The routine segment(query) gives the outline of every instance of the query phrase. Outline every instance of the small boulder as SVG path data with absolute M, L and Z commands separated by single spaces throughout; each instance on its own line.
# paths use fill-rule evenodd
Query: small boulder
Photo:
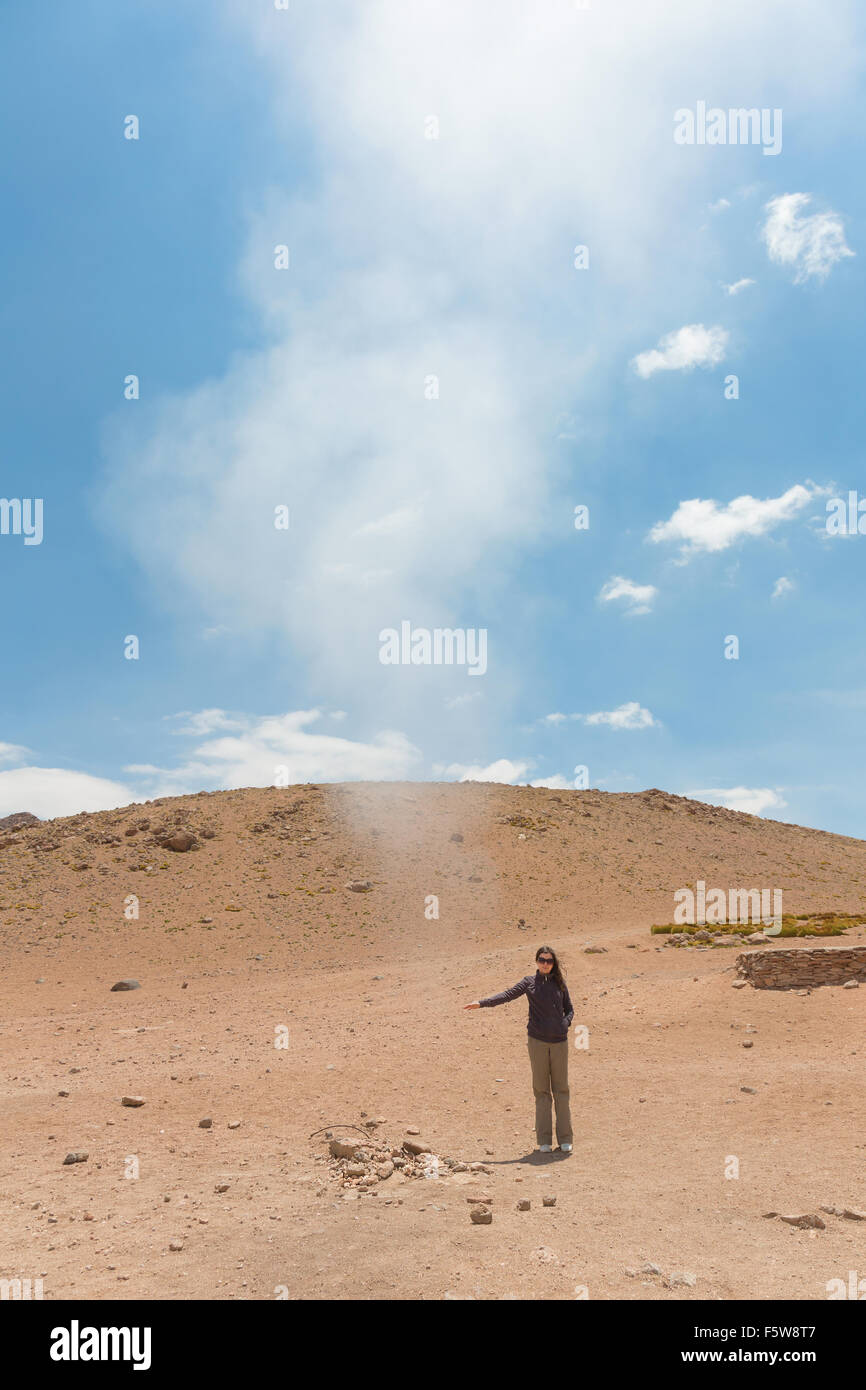
M 121 1099 L 121 1104 L 125 1107 L 137 1108 L 143 1106 L 145 1102 L 144 1098 L 140 1096 L 123 1096 Z
M 410 1154 L 415 1155 L 432 1152 L 429 1145 L 419 1138 L 407 1138 L 404 1142 L 403 1148 Z
M 189 851 L 195 843 L 195 837 L 189 830 L 175 830 L 160 842 L 163 848 L 180 853 Z
M 475 1206 L 470 1211 L 470 1219 L 473 1224 L 492 1224 L 493 1216 L 492 1212 L 486 1206 Z
M 63 1160 L 63 1166 L 79 1163 L 86 1162 L 89 1156 L 87 1151 L 70 1151 Z
M 111 992 L 119 992 L 135 990 L 141 988 L 140 983 L 134 979 L 126 979 L 116 982 L 111 988 Z
M 367 880 L 353 880 L 345 885 L 346 889 L 353 892 L 366 892 L 371 891 L 373 885 L 371 881 Z

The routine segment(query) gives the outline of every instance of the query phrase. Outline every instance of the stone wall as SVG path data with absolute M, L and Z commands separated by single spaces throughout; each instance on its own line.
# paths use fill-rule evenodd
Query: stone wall
M 843 949 L 828 947 L 820 947 L 812 949 L 765 949 L 739 955 L 736 960 L 737 978 L 748 980 L 755 988 L 772 989 L 788 989 L 811 988 L 823 985 L 843 985 L 851 980 L 866 981 L 866 947 Z

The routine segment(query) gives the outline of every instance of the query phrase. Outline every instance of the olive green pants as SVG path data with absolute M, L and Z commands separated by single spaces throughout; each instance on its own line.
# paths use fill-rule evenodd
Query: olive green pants
M 536 1111 L 536 1137 L 539 1145 L 552 1144 L 552 1100 L 555 1105 L 557 1143 L 573 1143 L 573 1137 L 569 1098 L 568 1071 L 568 1041 L 549 1044 L 528 1036 L 528 1044 Z

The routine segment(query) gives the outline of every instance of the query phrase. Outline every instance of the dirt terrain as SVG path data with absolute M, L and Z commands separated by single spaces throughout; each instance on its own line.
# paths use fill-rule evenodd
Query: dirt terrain
M 45 1298 L 632 1299 L 826 1298 L 828 1280 L 866 1277 L 866 1051 L 862 1023 L 866 988 L 825 987 L 806 993 L 733 988 L 735 948 L 665 946 L 649 926 L 672 921 L 675 889 L 693 885 L 782 888 L 785 912 L 866 912 L 866 842 L 709 807 L 664 793 L 611 794 L 475 784 L 352 784 L 202 793 L 0 831 L 0 1201 L 0 1278 L 42 1278 Z M 524 1002 L 468 1013 L 462 1007 L 531 973 L 539 944 L 559 951 L 587 1047 L 569 1050 L 574 1153 L 535 1154 Z M 366 1189 L 342 1186 L 323 1129 L 370 1121 L 371 1146 L 399 1151 L 410 1129 L 453 1165 L 431 1178 L 394 1173 Z M 785 947 L 866 945 L 866 928 Z M 766 1213 L 820 1215 L 824 1228 L 800 1229 Z M 491 1224 L 472 1224 L 471 1198 L 490 1197 Z M 133 978 L 141 988 L 113 992 L 116 981 Z

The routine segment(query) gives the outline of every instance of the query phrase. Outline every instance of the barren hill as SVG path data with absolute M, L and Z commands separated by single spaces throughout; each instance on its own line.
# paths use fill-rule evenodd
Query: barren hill
M 825 1282 L 855 1266 L 856 1221 L 826 1215 L 824 1230 L 793 1229 L 762 1213 L 832 1205 L 865 1208 L 861 990 L 823 989 L 805 997 L 731 991 L 734 952 L 664 952 L 648 927 L 672 920 L 675 890 L 690 885 L 782 888 L 786 912 L 866 910 L 866 843 L 729 811 L 660 792 L 611 794 L 474 784 L 335 784 L 203 793 L 0 830 L 0 1098 L 7 1121 L 0 1147 L 0 1189 L 10 1214 L 1 1277 L 44 1275 L 45 1296 L 270 1297 L 282 1286 L 294 1297 L 574 1297 L 578 1285 L 595 1297 L 826 1297 Z M 570 1053 L 575 1154 L 535 1156 L 523 1002 L 474 1014 L 461 1007 L 526 975 L 542 942 L 561 952 L 588 1049 Z M 415 1126 L 439 1153 L 487 1164 L 494 1223 L 472 1227 L 459 1181 L 388 1178 L 373 1196 L 348 1201 L 312 1131 L 333 1121 L 361 1124 L 372 1115 L 391 1144 Z M 111 985 L 131 976 L 142 988 L 113 994 Z M 697 1275 L 695 1286 L 669 1278 L 684 1267 Z M 87 1162 L 63 1166 L 68 1151 L 87 1151 Z M 740 1178 L 724 1177 L 729 1156 L 739 1158 Z M 624 1274 L 650 1261 L 663 1273 Z M 540 1207 L 548 1188 L 558 1194 L 556 1208 Z M 120 1105 L 128 1093 L 145 1098 L 140 1108 Z M 516 1212 L 517 1196 L 532 1198 L 530 1213 Z

